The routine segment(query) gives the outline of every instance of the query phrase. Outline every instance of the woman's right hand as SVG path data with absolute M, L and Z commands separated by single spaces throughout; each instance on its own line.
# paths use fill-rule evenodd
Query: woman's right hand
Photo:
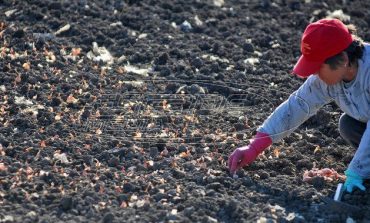
M 228 165 L 230 172 L 232 175 L 238 170 L 243 167 L 252 163 L 257 157 L 263 151 L 272 144 L 272 140 L 270 136 L 268 134 L 260 132 L 257 132 L 256 136 L 254 138 L 248 146 L 246 146 L 235 149 L 228 159 Z
M 236 171 L 245 166 L 250 164 L 251 163 L 257 158 L 258 154 L 256 150 L 252 147 L 248 146 L 243 146 L 245 147 L 236 148 L 230 156 L 228 160 L 228 166 L 231 174 L 233 175 Z

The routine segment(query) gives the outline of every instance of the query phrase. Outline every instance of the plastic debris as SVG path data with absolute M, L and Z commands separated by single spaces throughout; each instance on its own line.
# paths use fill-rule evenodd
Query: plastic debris
M 87 54 L 87 58 L 91 59 L 92 60 L 97 62 L 101 61 L 108 64 L 112 64 L 114 59 L 108 50 L 104 47 L 99 47 L 97 43 L 95 42 L 93 42 L 93 47 L 91 52 L 90 50 Z
M 224 0 L 213 0 L 214 5 L 218 7 L 222 7 L 225 3 Z
M 18 9 L 12 9 L 14 10 L 9 10 L 4 13 L 6 16 L 7 17 L 9 17 L 14 14 L 17 10 Z
M 33 105 L 33 102 L 30 100 L 25 99 L 24 95 L 23 97 L 22 95 L 21 97 L 15 96 L 15 104 L 18 105 Z
M 212 61 L 217 61 L 227 63 L 231 62 L 229 60 L 225 58 L 221 58 L 217 56 L 206 54 L 205 54 L 201 56 L 201 58 L 206 59 Z
M 142 81 L 120 81 L 120 83 L 127 84 L 137 88 L 144 86 L 144 82 Z
M 65 164 L 69 164 L 70 162 L 67 158 L 66 154 L 64 153 L 59 154 L 61 153 L 55 153 L 54 156 L 54 158 L 58 160 L 62 163 Z
M 141 33 L 143 34 L 139 34 L 138 39 L 142 39 L 147 37 L 147 34 L 145 33 Z
M 340 9 L 341 10 L 335 10 L 332 12 L 329 11 L 327 12 L 328 16 L 326 17 L 331 18 L 335 18 L 340 20 L 344 22 L 349 22 L 350 20 L 350 16 L 346 14 Z
M 71 28 L 70 24 L 68 24 L 64 26 L 54 33 L 54 35 L 58 35 L 64 32 L 69 30 Z
M 109 25 L 113 27 L 118 26 L 122 26 L 122 22 L 121 21 L 117 21 L 119 22 L 112 23 Z
M 179 26 L 182 31 L 185 32 L 189 32 L 193 29 L 192 28 L 191 24 L 187 21 L 186 20 Z
M 253 66 L 259 63 L 259 59 L 257 58 L 252 58 L 254 57 L 250 58 L 246 58 L 248 59 L 244 60 L 244 63 L 247 63 Z
M 199 18 L 197 14 L 194 18 L 196 26 L 197 25 L 198 26 L 202 26 L 203 24 L 203 23 Z
M 138 68 L 134 66 L 130 65 L 126 65 L 125 68 L 125 69 L 127 72 L 131 72 L 142 76 L 148 76 L 149 69 L 147 68 Z

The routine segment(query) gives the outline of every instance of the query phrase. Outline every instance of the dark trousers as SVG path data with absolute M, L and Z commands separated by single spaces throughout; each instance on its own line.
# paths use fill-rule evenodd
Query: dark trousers
M 366 123 L 361 122 L 355 119 L 344 113 L 345 114 L 342 114 L 339 120 L 339 130 L 341 135 L 344 139 L 348 143 L 352 146 L 357 149 L 360 143 L 363 134 L 366 128 Z

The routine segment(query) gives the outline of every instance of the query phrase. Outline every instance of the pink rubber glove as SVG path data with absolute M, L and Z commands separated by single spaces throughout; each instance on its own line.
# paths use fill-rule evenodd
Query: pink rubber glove
M 261 153 L 268 147 L 272 144 L 272 141 L 269 135 L 265 133 L 259 132 L 257 132 L 257 133 L 249 145 L 235 149 L 233 153 L 230 156 L 228 160 L 228 166 L 231 174 L 233 174 L 239 169 L 247 165 L 248 165 L 254 161 L 260 153 Z

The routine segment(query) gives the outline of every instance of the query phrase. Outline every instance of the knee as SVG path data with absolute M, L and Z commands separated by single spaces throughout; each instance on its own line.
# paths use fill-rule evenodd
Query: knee
M 352 118 L 346 114 L 342 114 L 339 120 L 339 131 L 341 136 L 346 140 L 350 139 L 351 138 L 350 136 L 352 132 L 353 125 Z
M 340 117 L 339 124 L 339 128 L 340 134 L 345 141 L 353 147 L 357 148 L 361 140 L 364 130 L 365 132 L 366 127 L 366 123 L 362 123 L 345 114 L 344 114 Z

